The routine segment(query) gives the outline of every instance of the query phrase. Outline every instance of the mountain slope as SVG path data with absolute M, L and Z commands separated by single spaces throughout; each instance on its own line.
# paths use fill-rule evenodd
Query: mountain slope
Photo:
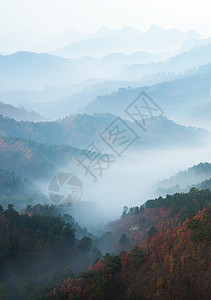
M 1 91 L 13 90 L 18 89 L 32 89 L 39 90 L 48 85 L 63 85 L 76 82 L 82 80 L 81 72 L 74 64 L 71 60 L 66 59 L 48 54 L 37 54 L 30 52 L 18 52 L 11 55 L 5 56 L 0 55 L 0 67 L 1 65 L 0 73 Z
M 150 63 L 162 59 L 162 56 L 143 52 L 134 53 L 130 55 L 124 55 L 120 53 L 115 53 L 101 59 L 86 56 L 76 59 L 67 59 L 57 56 L 43 53 L 39 54 L 31 52 L 25 52 L 18 52 L 11 55 L 0 55 L 0 80 L 1 86 L 0 91 L 1 93 L 10 91 L 23 90 L 36 90 L 38 91 L 49 86 L 59 87 L 65 90 L 68 85 L 78 84 L 81 81 L 95 78 L 95 80 L 102 78 L 109 78 L 109 80 L 115 76 L 117 76 L 122 69 L 122 65 L 129 65 L 132 63 Z M 45 98 L 41 100 L 45 101 Z
M 120 75 L 121 79 L 126 80 L 140 80 L 144 75 L 151 74 L 162 73 L 166 74 L 171 73 L 180 73 L 184 72 L 188 69 L 199 68 L 200 65 L 211 63 L 211 43 L 196 47 L 186 52 L 177 55 L 170 58 L 164 62 L 155 63 L 146 65 L 142 64 L 136 64 L 131 66 Z
M 207 162 L 203 163 L 201 163 L 192 167 L 188 168 L 187 170 L 178 172 L 174 177 L 173 175 L 170 179 L 163 180 L 156 184 L 157 187 L 159 187 L 157 191 L 161 195 L 167 194 L 168 193 L 173 194 L 170 191 L 178 190 L 176 191 L 179 192 L 186 189 L 192 185 L 196 186 L 196 184 L 199 184 L 206 179 L 207 179 L 211 178 L 211 164 Z
M 29 178 L 42 178 L 44 179 L 52 177 L 58 166 L 61 167 L 66 165 L 73 157 L 81 152 L 81 150 L 73 147 L 68 146 L 64 146 L 40 144 L 35 142 L 16 138 L 0 137 L 0 164 L 1 168 L 16 172 L 16 173 Z
M 34 112 L 28 112 L 23 108 L 18 108 L 11 105 L 0 102 L 0 114 L 4 116 L 5 117 L 13 118 L 18 121 L 32 121 L 36 122 L 41 121 L 45 121 L 45 118 Z
M 0 169 L 0 204 L 3 208 L 7 208 L 8 204 L 13 204 L 15 208 L 20 211 L 28 205 L 32 205 L 34 203 L 45 203 L 49 200 L 41 192 L 39 188 L 29 180 L 26 178 L 16 175 L 15 172 L 3 169 Z M 1 160 L 0 163 L 1 165 Z
M 168 194 L 172 195 L 173 193 L 187 192 L 190 188 L 194 187 L 200 190 L 208 189 L 211 190 L 211 164 L 209 163 L 201 163 L 199 164 L 194 166 L 185 171 L 181 171 L 174 176 L 173 175 L 170 179 L 161 181 L 154 186 L 158 189 L 156 189 L 156 194 L 159 196 L 164 196 Z
M 116 114 L 121 116 L 128 105 L 138 96 L 144 91 L 146 93 L 163 109 L 166 115 L 174 116 L 190 114 L 190 110 L 195 106 L 199 106 L 206 101 L 210 101 L 210 86 L 211 64 L 201 66 L 199 69 L 188 74 L 183 78 L 169 81 L 150 86 L 144 86 L 137 88 L 122 88 L 110 94 L 98 97 L 87 105 L 82 111 L 90 113 L 108 112 Z
M 172 299 L 179 300 L 198 299 L 209 300 L 211 293 L 210 284 L 209 267 L 211 238 L 210 240 L 211 217 L 210 210 L 206 207 L 210 206 L 211 200 L 211 193 L 207 190 L 200 192 L 193 188 L 188 194 L 176 194 L 172 197 L 164 199 L 160 198 L 155 200 L 147 201 L 145 205 L 140 208 L 131 209 L 127 215 L 113 224 L 112 228 L 114 236 L 113 239 L 117 246 L 116 251 L 123 250 L 120 254 L 112 255 L 107 254 L 93 266 L 90 266 L 87 271 L 80 274 L 76 277 L 69 277 L 62 284 L 58 284 L 52 291 L 49 296 L 53 299 L 64 297 L 71 299 L 77 298 L 82 299 L 113 299 L 118 300 L 135 299 L 139 300 L 144 299 L 149 299 L 153 300 L 162 299 Z M 131 250 L 134 244 L 138 246 Z M 129 247 L 130 251 L 123 251 Z M 120 238 L 118 243 L 117 233 Z
M 35 123 L 31 122 L 18 122 L 12 119 L 0 117 L 0 134 L 22 139 L 35 141 L 39 143 L 61 145 L 73 145 L 81 148 L 85 148 L 90 144 L 92 140 L 96 140 L 97 144 L 103 145 L 105 143 L 98 137 L 116 118 L 116 116 L 111 114 L 95 114 L 93 115 L 81 114 L 73 115 L 58 121 L 50 122 L 39 122 Z M 171 145 L 186 145 L 198 143 L 200 145 L 209 134 L 205 130 L 182 126 L 177 124 L 170 120 L 164 117 L 155 117 L 151 119 L 146 119 L 146 133 L 134 123 L 125 120 L 122 122 L 135 131 L 139 138 L 138 138 L 134 146 L 141 147 Z
M 74 228 L 65 219 L 73 221 L 69 215 L 61 216 L 55 215 L 55 208 L 47 206 L 42 209 L 39 204 L 37 212 L 19 213 L 10 205 L 5 210 L 0 205 L 0 235 L 1 253 L 0 260 L 2 279 L 1 277 L 0 289 L 1 299 L 31 299 L 40 298 L 44 299 L 51 287 L 53 287 L 59 278 L 64 279 L 69 275 L 86 268 L 102 255 L 97 248 L 95 241 L 91 238 L 86 236 L 88 233 L 80 239 L 76 237 Z

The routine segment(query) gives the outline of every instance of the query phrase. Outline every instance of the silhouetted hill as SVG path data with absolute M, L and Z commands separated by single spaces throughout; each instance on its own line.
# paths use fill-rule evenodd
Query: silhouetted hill
M 175 116 L 180 115 L 190 114 L 191 109 L 195 106 L 199 107 L 205 100 L 210 101 L 210 86 L 211 64 L 207 64 L 202 66 L 190 74 L 183 78 L 165 82 L 150 86 L 144 86 L 137 88 L 122 88 L 110 94 L 98 97 L 87 105 L 83 110 L 84 112 L 93 113 L 97 113 L 110 112 L 122 116 L 127 106 L 143 92 L 147 93 L 164 111 L 166 115 L 170 114 Z
M 45 144 L 68 145 L 85 148 L 90 144 L 92 140 L 96 140 L 96 143 L 102 145 L 103 141 L 98 137 L 116 118 L 116 116 L 111 114 L 96 114 L 92 115 L 84 114 L 75 114 L 61 120 L 52 122 L 39 122 L 35 123 L 31 122 L 18 122 L 13 119 L 5 118 L 0 116 L 0 134 L 23 139 L 35 141 L 36 142 Z M 202 143 L 208 134 L 205 130 L 182 126 L 164 117 L 159 116 L 151 119 L 146 119 L 146 133 L 134 123 L 124 120 L 125 124 L 129 126 L 136 132 L 139 137 L 134 145 L 138 147 L 141 146 L 147 147 L 151 146 L 176 145 L 190 145 L 197 142 L 198 144 Z
M 30 52 L 18 52 L 12 55 L 4 56 L 0 55 L 0 67 L 1 65 L 0 74 L 1 90 L 4 91 L 10 90 L 25 89 L 34 89 L 38 90 L 48 85 L 63 85 L 75 82 L 82 79 L 79 70 L 75 68 L 73 62 L 66 60 L 66 59 L 48 54 L 37 54 Z
M 188 168 L 188 170 L 178 172 L 174 177 L 173 175 L 170 179 L 163 180 L 156 184 L 157 190 L 157 194 L 161 196 L 165 196 L 167 194 L 173 194 L 176 192 L 181 192 L 189 190 L 191 186 L 194 186 L 200 189 L 204 189 L 201 187 L 206 186 L 205 182 L 200 183 L 206 179 L 210 179 L 211 177 L 211 164 L 207 162 L 203 163 L 201 163 L 192 167 Z M 209 184 L 208 181 L 207 184 Z
M 171 73 L 175 73 L 175 74 L 184 72 L 188 69 L 198 68 L 202 65 L 206 64 L 211 63 L 211 55 L 210 57 L 211 49 L 211 42 L 210 44 L 198 46 L 186 52 L 181 53 L 175 56 L 169 58 L 168 61 L 149 64 L 135 64 L 128 67 L 120 76 L 121 79 L 126 80 L 140 80 L 144 75 L 151 74 L 162 73 L 166 74 Z
M 4 116 L 5 117 L 13 118 L 18 121 L 32 121 L 36 122 L 41 121 L 45 121 L 46 119 L 38 114 L 32 111 L 29 112 L 27 111 L 23 108 L 18 108 L 11 105 L 0 102 L 0 114 Z
M 61 167 L 66 165 L 75 155 L 79 154 L 81 150 L 77 148 L 72 147 L 63 145 L 50 145 L 37 143 L 33 141 L 16 138 L 4 137 L 0 137 L 0 164 L 1 168 L 16 172 L 16 173 L 29 178 L 40 178 L 45 179 L 50 177 L 54 175 L 54 173 L 58 166 Z

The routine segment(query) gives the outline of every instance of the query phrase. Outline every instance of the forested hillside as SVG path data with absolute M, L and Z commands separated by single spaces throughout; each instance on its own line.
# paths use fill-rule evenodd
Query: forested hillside
M 45 214 L 33 214 L 26 211 L 22 214 L 15 211 L 12 205 L 9 205 L 5 211 L 0 205 L 0 266 L 1 270 L 0 279 L 0 299 L 30 299 L 34 298 L 41 299 L 47 295 L 52 287 L 58 282 L 77 272 L 86 268 L 97 259 L 101 257 L 101 253 L 96 246 L 94 241 L 86 235 L 79 239 L 75 235 L 75 230 L 70 223 L 66 222 L 59 217 L 49 215 L 55 214 L 55 210 L 48 207 L 42 210 Z
M 71 160 L 75 155 L 79 154 L 81 150 L 75 147 L 68 146 L 62 145 L 56 145 L 42 144 L 34 142 L 30 140 L 26 140 L 17 138 L 13 138 L 2 136 L 0 139 L 0 164 L 1 168 L 7 169 L 15 172 L 20 175 L 26 176 L 30 178 L 40 178 L 48 176 L 52 176 L 53 172 L 58 165 L 61 167 Z
M 33 204 L 38 202 L 40 203 L 44 203 L 48 201 L 47 197 L 43 194 L 41 192 L 39 188 L 28 179 L 20 176 L 17 176 L 14 172 L 2 169 L 0 169 L 0 205 L 4 208 L 6 208 L 9 204 L 13 204 L 16 209 L 21 210 L 27 206 L 29 204 Z
M 211 192 L 207 190 L 203 191 L 199 191 L 192 188 L 188 194 L 176 194 L 170 197 L 147 201 L 144 206 L 132 208 L 127 213 L 125 208 L 121 220 L 114 222 L 111 226 L 116 236 L 114 240 L 118 241 L 117 236 L 120 236 L 119 242 L 116 243 L 116 255 L 106 254 L 101 261 L 99 261 L 85 272 L 81 273 L 76 277 L 70 277 L 61 284 L 54 288 L 50 294 L 48 299 L 57 299 L 62 296 L 65 299 L 128 299 L 132 300 L 145 299 L 210 299 L 211 294 L 210 283 L 210 272 L 209 267 L 211 244 L 211 216 L 210 212 L 211 202 Z M 130 249 L 135 246 L 132 250 L 125 251 L 124 249 Z
M 95 115 L 81 114 L 71 115 L 63 119 L 52 122 L 18 122 L 13 119 L 5 118 L 0 115 L 0 136 L 4 135 L 17 138 L 31 140 L 39 143 L 59 145 L 69 145 L 84 148 L 95 138 L 98 143 L 102 142 L 98 136 L 116 119 L 116 116 L 108 113 L 105 114 L 93 114 Z M 138 134 L 139 138 L 136 142 L 135 146 L 138 147 L 164 146 L 189 145 L 194 145 L 196 142 L 200 145 L 204 143 L 205 139 L 210 135 L 206 130 L 198 128 L 182 126 L 164 117 L 163 116 L 151 118 L 145 120 L 146 126 L 146 132 L 139 127 L 134 123 L 123 119 L 124 123 L 131 128 Z
M 211 1 L 102 0 L 98 1 L 72 0 L 0 1 L 0 300 L 211 300 L 211 158 Z

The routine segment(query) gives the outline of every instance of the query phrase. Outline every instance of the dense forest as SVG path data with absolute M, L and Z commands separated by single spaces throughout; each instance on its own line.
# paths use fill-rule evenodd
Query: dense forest
M 211 193 L 207 190 L 201 192 L 193 188 L 188 194 L 180 194 L 170 197 L 147 201 L 144 206 L 132 208 L 127 213 L 125 208 L 122 219 L 113 224 L 117 231 L 121 230 L 121 225 L 125 225 L 129 223 L 134 225 L 132 231 L 131 235 L 122 234 L 119 241 L 120 246 L 117 248 L 122 250 L 119 254 L 113 255 L 107 254 L 93 266 L 90 266 L 86 272 L 79 273 L 76 277 L 70 277 L 53 289 L 47 299 L 128 299 L 132 300 L 151 299 L 210 299 L 211 295 L 209 266 L 211 245 L 211 213 L 210 209 L 211 205 Z M 124 248 L 132 248 L 136 239 L 141 246 L 136 246 L 131 250 L 125 251 Z M 141 239 L 139 234 L 134 234 L 135 231 L 143 231 Z M 136 224 L 139 224 L 139 229 Z
M 38 202 L 40 203 L 44 203 L 48 202 L 47 197 L 42 193 L 38 187 L 27 178 L 22 177 L 17 175 L 14 171 L 4 170 L 6 169 L 0 169 L 0 205 L 5 209 L 9 204 L 13 204 L 16 209 L 21 210 L 29 204 L 34 204 Z
M 67 145 L 73 145 L 80 148 L 84 148 L 92 140 L 97 138 L 115 119 L 119 114 L 115 115 L 107 113 L 100 113 L 91 115 L 79 113 L 75 115 L 71 115 L 59 120 L 48 122 L 41 122 L 17 121 L 11 118 L 3 117 L 0 113 L 0 136 L 6 135 L 13 138 L 17 138 L 27 140 L 31 140 L 35 142 L 44 144 Z M 139 134 L 140 138 L 136 143 L 136 147 L 158 145 L 162 146 L 167 145 L 193 145 L 196 141 L 200 144 L 202 144 L 205 137 L 209 137 L 209 132 L 200 128 L 188 127 L 180 125 L 162 116 L 156 116 L 151 119 L 150 118 L 146 119 L 147 134 L 142 130 L 138 130 L 137 125 L 133 122 L 126 120 L 125 121 L 126 115 L 122 120 L 130 127 Z
M 147 240 L 141 247 L 137 247 L 130 251 L 121 253 L 113 256 L 106 254 L 101 261 L 99 261 L 85 272 L 81 273 L 76 277 L 70 277 L 53 289 L 48 299 L 128 299 L 132 300 L 151 299 L 211 299 L 209 263 L 210 257 L 210 231 L 211 227 L 210 218 L 210 211 L 202 210 L 183 223 L 164 232 L 159 230 L 149 231 L 149 235 Z
M 101 253 L 97 247 L 95 241 L 85 234 L 81 239 L 76 238 L 75 230 L 70 223 L 64 221 L 61 217 L 56 216 L 55 208 L 45 207 L 46 208 L 35 207 L 34 212 L 41 210 L 42 214 L 28 212 L 33 210 L 29 207 L 20 214 L 11 205 L 5 210 L 0 206 L 0 266 L 1 270 L 0 279 L 0 299 L 33 299 L 37 297 L 41 298 L 47 295 L 56 283 L 67 278 L 67 277 L 85 269 L 97 259 L 101 258 Z M 79 230 L 79 226 L 68 216 L 63 216 L 67 219 Z M 88 232 L 81 230 L 79 234 Z
M 171 195 L 153 200 L 149 200 L 143 205 L 139 207 L 124 208 L 120 219 L 107 225 L 104 235 L 100 237 L 96 237 L 78 225 L 70 215 L 61 215 L 58 207 L 37 205 L 33 207 L 29 206 L 19 214 L 10 204 L 5 211 L 1 206 L 0 215 L 0 228 L 1 244 L 0 254 L 1 276 L 1 299 L 115 299 L 211 299 L 209 264 L 211 241 L 211 190 L 199 190 L 193 188 L 187 193 Z M 108 246 L 107 252 L 103 247 L 104 243 Z
M 75 147 L 64 145 L 56 145 L 42 144 L 34 142 L 34 141 L 8 137 L 3 135 L 0 139 L 0 162 L 1 168 L 10 170 L 15 172 L 18 174 L 31 178 L 44 178 L 47 176 L 52 176 L 53 173 L 58 166 L 62 167 L 70 161 L 75 155 L 79 155 L 81 150 Z
M 211 100 L 211 1 L 166 1 L 146 0 L 80 1 L 70 0 L 0 1 L 0 300 L 211 300 L 211 274 L 210 270 L 211 250 Z

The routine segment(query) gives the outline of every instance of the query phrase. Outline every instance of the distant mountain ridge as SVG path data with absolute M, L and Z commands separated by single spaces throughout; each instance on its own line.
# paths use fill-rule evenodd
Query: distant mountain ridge
M 143 92 L 147 93 L 160 107 L 162 107 L 166 114 L 172 117 L 182 113 L 187 115 L 195 105 L 199 106 L 207 97 L 207 102 L 210 102 L 210 87 L 211 63 L 209 64 L 203 65 L 196 69 L 189 72 L 182 78 L 166 81 L 150 86 L 142 86 L 138 88 L 122 88 L 107 95 L 97 97 L 97 98 L 84 107 L 83 112 L 92 113 L 101 113 L 108 112 L 119 115 L 122 115 L 126 107 L 139 95 Z
M 178 35 L 178 30 L 174 28 L 167 30 L 153 24 L 145 31 L 141 31 L 133 27 L 129 26 L 125 26 L 119 29 L 111 28 L 103 25 L 97 30 L 93 33 L 87 34 L 82 34 L 76 31 L 71 29 L 66 33 L 62 35 L 58 35 L 54 34 L 53 36 L 42 38 L 39 37 L 29 30 L 21 32 L 8 33 L 0 36 L 0 42 L 1 46 L 0 51 L 5 54 L 19 51 L 20 49 L 26 51 L 31 51 L 39 53 L 43 52 L 50 53 L 54 51 L 59 48 L 65 47 L 67 45 L 83 41 L 88 40 L 106 37 L 122 37 L 126 39 L 138 39 L 142 37 L 151 31 L 153 33 L 153 29 L 167 34 L 169 33 L 173 33 Z M 200 34 L 194 31 L 191 31 L 184 33 L 185 37 L 186 38 L 202 39 L 201 38 Z
M 82 81 L 90 79 L 100 80 L 135 81 L 139 81 L 144 80 L 148 76 L 156 77 L 160 81 L 159 77 L 166 76 L 171 73 L 182 77 L 184 72 L 190 69 L 197 68 L 204 64 L 211 63 L 211 59 L 210 55 L 211 49 L 211 43 L 206 45 L 202 45 L 175 56 L 163 54 L 156 54 L 149 52 L 138 51 L 131 54 L 122 54 L 121 49 L 99 59 L 87 56 L 75 59 L 69 59 L 48 54 L 38 54 L 30 52 L 20 52 L 7 56 L 0 56 L 0 93 L 15 90 L 39 90 L 43 89 L 47 86 L 66 86 L 80 83 Z
M 130 52 L 139 51 L 154 52 L 156 48 L 156 53 L 163 52 L 174 51 L 181 47 L 186 40 L 193 38 L 199 39 L 202 37 L 196 32 L 192 31 L 183 33 L 176 29 L 166 30 L 156 25 L 152 24 L 150 28 L 144 33 L 130 27 L 125 27 L 119 30 L 108 28 L 104 26 L 100 29 L 93 35 L 89 35 L 87 39 L 82 41 L 65 46 L 53 52 L 57 55 L 74 58 L 82 56 L 91 56 L 102 57 L 110 53 L 115 52 L 132 53 Z
M 187 170 L 181 171 L 180 171 L 169 179 L 163 180 L 159 182 L 155 185 L 156 189 L 156 194 L 159 196 L 165 196 L 168 194 L 173 195 L 171 194 L 183 192 L 188 192 L 191 187 L 195 187 L 200 190 L 209 188 L 211 191 L 211 163 L 206 162 L 204 163 L 199 163 L 199 164 L 189 168 Z
M 104 145 L 104 142 L 98 137 L 116 118 L 116 116 L 111 114 L 96 114 L 92 115 L 84 114 L 75 114 L 61 120 L 52 122 L 39 122 L 35 123 L 29 122 L 18 122 L 13 119 L 5 118 L 0 115 L 0 121 L 1 135 L 10 136 L 14 138 L 19 138 L 27 140 L 31 140 L 38 143 L 60 145 L 69 145 L 81 148 L 86 148 L 94 139 L 98 145 Z M 209 136 L 208 132 L 202 129 L 198 129 L 179 125 L 164 117 L 155 117 L 151 119 L 146 119 L 146 133 L 134 123 L 124 120 L 124 123 L 132 129 L 139 137 L 133 147 L 144 147 L 169 145 L 187 145 L 195 143 L 197 141 L 199 144 L 204 143 L 204 139 Z
M 83 57 L 76 59 L 69 59 L 45 53 L 38 54 L 31 52 L 26 52 L 22 51 L 13 54 L 4 56 L 0 54 L 0 86 L 1 84 L 0 92 L 4 92 L 12 90 L 39 90 L 44 88 L 47 86 L 64 86 L 77 84 L 81 81 L 96 78 L 109 78 L 109 80 L 113 77 L 118 75 L 122 64 L 126 64 L 129 65 L 136 62 L 141 63 L 148 62 L 148 63 L 160 60 L 162 56 L 144 52 L 139 52 L 128 55 L 124 55 L 120 53 L 115 53 L 100 59 L 89 57 Z
M 165 74 L 170 73 L 174 73 L 176 74 L 184 72 L 189 69 L 199 68 L 202 65 L 206 64 L 211 63 L 211 40 L 210 43 L 203 45 L 199 45 L 187 51 L 178 54 L 169 58 L 165 62 L 161 62 L 144 65 L 145 64 L 135 64 L 130 66 L 119 75 L 123 80 L 139 80 L 143 76 L 156 73 L 163 73 Z

